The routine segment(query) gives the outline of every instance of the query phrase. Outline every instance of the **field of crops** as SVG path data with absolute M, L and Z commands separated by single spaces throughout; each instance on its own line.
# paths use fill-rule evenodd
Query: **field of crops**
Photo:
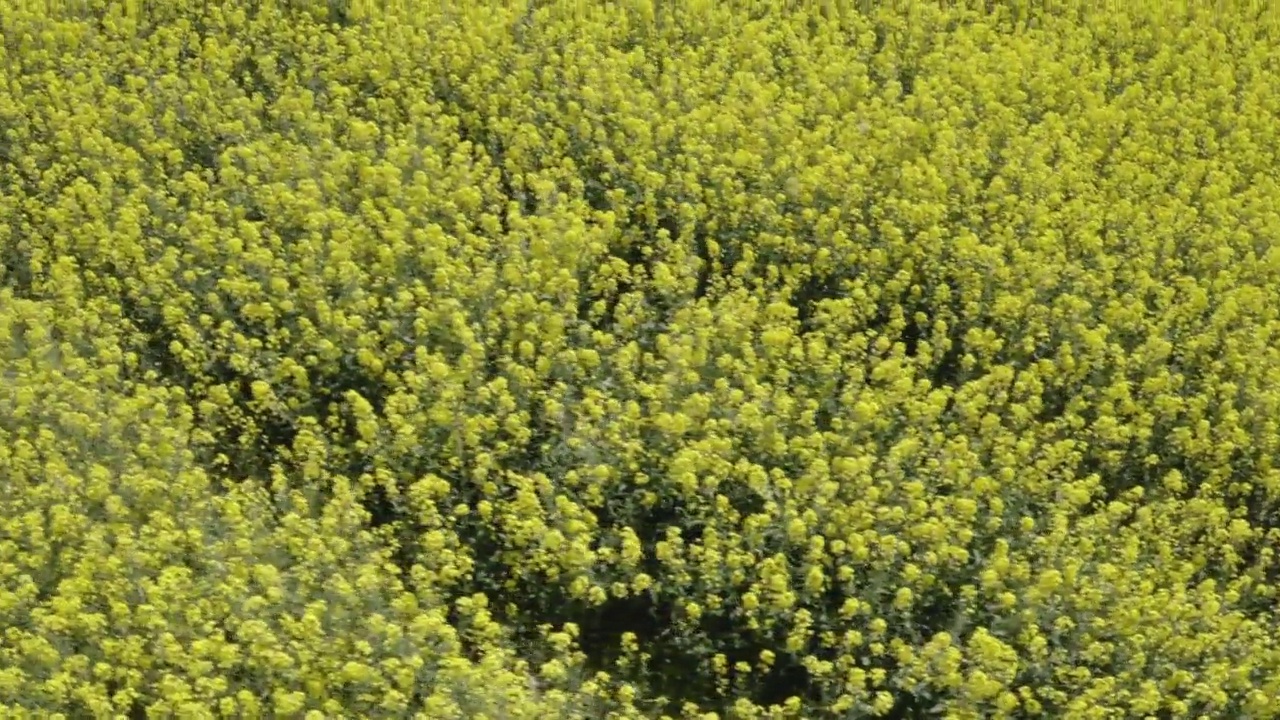
M 457 719 L 1280 718 L 1280 41 L 1239 1 L 1200 11 L 1161 3 L 812 3 L 816 8 L 687 0 L 511 3 L 408 1 L 374 12 L 283 0 L 40 3 L 0 0 L 0 718 L 392 718 Z

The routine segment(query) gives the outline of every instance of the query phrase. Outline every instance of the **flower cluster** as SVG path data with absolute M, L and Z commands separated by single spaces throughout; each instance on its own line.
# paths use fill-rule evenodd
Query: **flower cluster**
M 1280 55 L 1247 12 L 1075 3 L 1031 11 L 984 2 L 830 3 L 757 12 L 715 2 L 526 3 L 168 2 L 144 9 L 101 1 L 53 14 L 0 0 L 0 714 L 9 717 L 117 717 L 724 718 L 943 716 L 954 718 L 1280 717 L 1280 618 L 1276 614 L 1280 526 Z

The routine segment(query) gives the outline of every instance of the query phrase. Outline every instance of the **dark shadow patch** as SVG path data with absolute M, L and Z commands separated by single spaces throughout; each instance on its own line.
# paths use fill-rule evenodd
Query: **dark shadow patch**
M 845 279 L 834 273 L 821 273 L 813 272 L 807 277 L 793 297 L 792 302 L 797 312 L 797 321 L 802 335 L 819 329 L 815 324 L 815 316 L 822 302 L 839 298 L 842 284 Z

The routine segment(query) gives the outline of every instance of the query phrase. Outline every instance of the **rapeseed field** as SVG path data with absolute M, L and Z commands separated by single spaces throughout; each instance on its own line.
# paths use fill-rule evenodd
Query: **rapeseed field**
M 0 0 L 0 718 L 780 719 L 785 718 L 1280 718 L 1280 48 L 1255 3 L 725 2 L 702 0 L 339 3 L 254 0 L 42 3 Z

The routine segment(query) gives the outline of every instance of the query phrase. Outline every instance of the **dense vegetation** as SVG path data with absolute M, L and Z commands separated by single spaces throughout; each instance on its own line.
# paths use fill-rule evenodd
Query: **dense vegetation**
M 141 10 L 102 0 L 61 12 L 0 0 L 0 714 L 5 717 L 844 718 L 1280 718 L 1280 572 L 1280 47 L 1244 8 L 1199 12 L 1158 3 L 1059 3 L 1051 12 L 998 3 L 827 3 L 815 10 L 700 2 L 404 3 L 373 15 L 327 3 L 174 0 Z

